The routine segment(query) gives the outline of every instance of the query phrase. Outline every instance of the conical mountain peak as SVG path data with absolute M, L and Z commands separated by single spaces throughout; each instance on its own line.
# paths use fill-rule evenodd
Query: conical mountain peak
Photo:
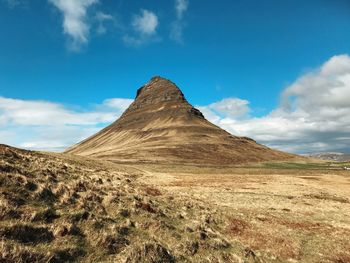
M 137 94 L 135 100 L 140 100 L 151 103 L 156 102 L 175 100 L 181 101 L 181 102 L 185 100 L 183 93 L 181 91 L 174 83 L 167 79 L 157 76 L 151 79 L 147 84 L 138 89 Z
M 273 150 L 261 145 L 250 139 L 234 136 L 206 120 L 201 112 L 188 103 L 180 89 L 171 81 L 161 77 L 154 77 L 138 90 L 134 101 L 119 119 L 93 136 L 68 149 L 68 153 L 88 156 L 120 162 L 138 162 L 212 164 L 216 165 L 225 164 L 233 164 L 256 161 L 291 159 L 291 155 Z
M 176 119 L 189 117 L 194 116 L 204 119 L 204 117 L 201 112 L 188 103 L 184 95 L 180 89 L 176 85 L 176 84 L 167 79 L 157 76 L 158 77 L 153 77 L 150 81 L 140 88 L 138 89 L 135 100 L 125 112 L 122 116 L 123 120 L 125 116 L 129 116 L 138 112 L 142 112 L 144 116 L 148 113 L 154 117 L 160 118 L 159 117 L 167 118 L 171 117 Z M 155 114 L 155 113 L 162 114 L 157 116 Z

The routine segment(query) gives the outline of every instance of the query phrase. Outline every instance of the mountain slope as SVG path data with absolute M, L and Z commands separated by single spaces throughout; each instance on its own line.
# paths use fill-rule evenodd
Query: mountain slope
M 163 78 L 153 77 L 151 81 L 139 89 L 135 100 L 118 120 L 95 135 L 80 143 L 70 148 L 66 151 L 68 153 L 124 162 L 153 162 L 209 164 L 219 165 L 224 164 L 234 164 L 272 160 L 285 160 L 294 156 L 265 147 L 248 138 L 234 136 L 206 120 L 201 112 L 188 103 L 180 89 L 173 83 Z

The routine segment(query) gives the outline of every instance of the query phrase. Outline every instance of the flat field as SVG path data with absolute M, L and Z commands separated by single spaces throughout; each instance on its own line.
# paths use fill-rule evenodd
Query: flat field
M 225 218 L 226 226 L 225 236 L 232 242 L 236 242 L 246 248 L 248 254 L 263 261 L 310 262 L 350 262 L 350 171 L 341 169 L 348 164 L 342 163 L 335 164 L 323 162 L 314 163 L 267 163 L 259 165 L 254 165 L 231 167 L 204 167 L 173 165 L 154 165 L 132 166 L 144 171 L 144 175 L 137 180 L 141 183 L 156 187 L 167 194 L 185 200 L 196 200 L 208 208 L 213 217 L 219 212 Z

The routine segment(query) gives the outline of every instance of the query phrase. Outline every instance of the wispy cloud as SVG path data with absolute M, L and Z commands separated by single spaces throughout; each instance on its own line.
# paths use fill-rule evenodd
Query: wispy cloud
M 170 34 L 170 38 L 179 43 L 183 43 L 183 30 L 184 24 L 183 17 L 185 12 L 187 11 L 189 4 L 188 0 L 175 0 L 175 6 L 176 16 L 176 20 L 172 22 Z
M 88 9 L 93 5 L 98 3 L 98 0 L 47 0 L 51 3 L 62 12 L 63 16 L 63 29 L 65 34 L 69 36 L 69 43 L 68 47 L 74 51 L 79 51 L 82 46 L 87 44 L 89 40 L 89 35 L 90 29 L 87 16 Z
M 350 57 L 346 55 L 338 55 L 330 59 L 317 69 L 300 77 L 291 85 L 284 90 L 281 95 L 281 105 L 265 116 L 258 118 L 251 117 L 245 114 L 249 111 L 247 102 L 234 99 L 227 99 L 201 108 L 208 119 L 234 134 L 242 136 L 249 136 L 264 144 L 283 150 L 299 153 L 330 151 L 349 151 L 350 145 Z
M 3 0 L 1 1 L 8 5 L 9 8 L 14 8 L 22 5 L 23 4 L 24 4 L 23 0 Z
M 95 18 L 97 21 L 98 22 L 97 33 L 101 35 L 106 33 L 107 30 L 105 26 L 105 22 L 108 21 L 114 21 L 114 17 L 112 15 L 104 13 L 100 11 L 98 13 L 97 11 Z
M 110 123 L 119 117 L 124 110 L 131 104 L 132 100 L 130 99 L 115 98 L 106 100 L 102 103 L 94 106 L 93 110 L 79 111 L 74 111 L 66 107 L 62 104 L 44 101 L 35 101 L 15 99 L 0 97 L 0 117 L 1 143 L 5 143 L 20 147 L 35 149 L 54 150 L 61 150 L 91 135 L 96 132 L 102 127 Z
M 100 35 L 104 35 L 107 31 L 108 22 L 113 22 L 117 27 L 125 32 L 122 39 L 127 45 L 136 46 L 140 46 L 147 43 L 154 42 L 158 42 L 163 39 L 158 35 L 157 31 L 159 27 L 159 18 L 153 11 L 141 8 L 139 13 L 133 15 L 129 26 L 129 30 L 125 30 L 127 27 L 117 24 L 115 17 L 110 14 L 100 11 L 92 11 L 92 7 L 98 4 L 102 4 L 101 0 L 46 0 L 51 4 L 62 14 L 63 21 L 62 22 L 63 33 L 67 36 L 67 46 L 70 51 L 80 52 L 89 42 L 90 38 L 91 28 L 96 26 L 93 31 Z M 174 20 L 170 26 L 170 38 L 179 43 L 183 43 L 183 29 L 185 25 L 184 16 L 189 6 L 189 0 L 175 0 L 173 7 L 176 15 Z M 12 8 L 22 6 L 29 0 L 0 0 Z
M 189 4 L 188 0 L 176 0 L 175 2 L 175 6 L 177 17 L 178 19 L 182 19 L 183 18 L 183 14 L 187 11 Z
M 139 15 L 134 15 L 131 23 L 132 27 L 135 32 L 135 34 L 130 36 L 131 35 L 125 35 L 123 39 L 125 43 L 132 45 L 138 46 L 147 42 L 157 41 L 160 39 L 157 35 L 157 29 L 159 25 L 159 23 L 157 15 L 153 12 L 148 10 L 142 9 Z

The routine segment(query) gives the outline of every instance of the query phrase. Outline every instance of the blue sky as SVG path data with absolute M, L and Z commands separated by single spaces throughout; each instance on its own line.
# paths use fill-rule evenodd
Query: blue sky
M 121 113 L 134 96 L 137 89 L 155 75 L 167 77 L 177 83 L 191 103 L 199 107 L 210 120 L 235 134 L 251 136 L 260 142 L 279 149 L 295 152 L 332 151 L 348 151 L 350 139 L 350 122 L 346 116 L 349 108 L 339 98 L 350 100 L 348 75 L 350 47 L 350 2 L 346 0 L 283 0 L 250 0 L 222 1 L 176 0 L 172 1 L 154 0 L 123 1 L 114 0 L 0 0 L 0 99 L 0 112 L 1 142 L 27 148 L 62 149 L 105 126 Z M 43 116 L 36 123 L 34 109 L 39 108 L 45 113 L 45 104 L 53 115 Z M 65 117 L 67 113 L 73 116 L 71 122 L 53 121 L 51 116 Z M 320 78 L 324 82 L 336 79 L 342 83 L 339 92 L 339 85 L 334 83 L 320 84 Z M 329 101 L 316 97 L 321 94 L 328 94 Z M 74 120 L 87 117 L 88 121 L 82 123 Z M 316 119 L 313 112 L 325 114 Z M 328 67 L 336 67 L 336 70 L 324 72 Z M 22 115 L 29 117 L 28 121 L 23 121 Z M 287 105 L 293 96 L 293 105 Z M 49 132 L 58 135 L 47 136 Z M 281 125 L 276 129 L 276 123 Z

